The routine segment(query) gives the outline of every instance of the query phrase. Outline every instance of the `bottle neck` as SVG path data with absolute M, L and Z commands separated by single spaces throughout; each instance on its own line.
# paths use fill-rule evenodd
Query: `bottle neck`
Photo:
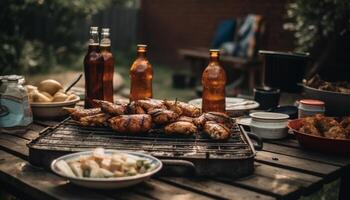
M 217 56 L 211 56 L 210 58 L 210 62 L 219 62 L 219 57 Z
M 90 34 L 89 45 L 90 46 L 95 46 L 97 45 L 98 47 L 99 43 L 99 40 L 98 33 L 96 32 L 94 32 Z
M 146 58 L 146 51 L 138 51 L 137 53 L 137 57 L 140 58 Z

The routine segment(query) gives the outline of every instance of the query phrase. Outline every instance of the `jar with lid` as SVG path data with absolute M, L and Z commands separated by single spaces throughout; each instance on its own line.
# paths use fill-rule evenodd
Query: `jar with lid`
M 0 79 L 0 132 L 17 133 L 21 133 L 25 132 L 28 126 L 32 123 L 33 119 L 28 97 L 26 90 L 23 86 L 24 80 L 23 76 L 13 75 L 1 76 Z
M 303 99 L 299 101 L 298 112 L 298 118 L 302 118 L 310 116 L 313 116 L 317 114 L 324 114 L 325 112 L 325 104 L 323 101 L 311 99 Z

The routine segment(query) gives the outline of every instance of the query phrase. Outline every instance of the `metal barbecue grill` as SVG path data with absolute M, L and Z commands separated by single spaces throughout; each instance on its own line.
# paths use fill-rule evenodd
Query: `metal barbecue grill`
M 254 159 L 255 153 L 251 143 L 247 136 L 241 132 L 238 126 L 233 129 L 229 140 L 218 142 L 206 137 L 204 134 L 197 134 L 191 137 L 171 136 L 165 134 L 159 129 L 155 129 L 145 134 L 120 134 L 107 127 L 84 127 L 69 118 L 54 127 L 49 128 L 43 131 L 39 137 L 28 144 L 29 150 L 29 160 L 33 165 L 48 167 L 52 160 L 62 155 L 73 152 L 90 150 L 97 147 L 102 147 L 108 149 L 112 149 L 143 152 L 150 154 L 162 160 L 165 167 L 163 170 L 178 174 L 190 170 L 195 170 L 196 175 L 205 176 L 220 176 L 241 177 L 252 173 L 254 169 Z

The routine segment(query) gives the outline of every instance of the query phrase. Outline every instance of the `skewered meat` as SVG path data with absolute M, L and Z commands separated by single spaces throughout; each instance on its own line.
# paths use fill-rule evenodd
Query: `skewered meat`
M 152 127 L 152 119 L 150 115 L 146 114 L 133 114 L 129 115 L 120 115 L 112 118 L 108 120 L 109 122 L 110 127 L 114 130 L 121 133 L 141 133 L 148 132 Z
M 346 131 L 345 134 L 348 139 L 350 139 L 350 117 L 347 117 L 343 118 L 343 119 L 340 124 L 345 130 Z
M 164 103 L 167 107 L 168 109 L 173 110 L 173 111 L 178 113 L 181 108 L 182 114 L 180 115 L 191 117 L 197 117 L 199 116 L 201 112 L 199 108 L 193 105 L 179 101 L 165 101 Z
M 94 102 L 100 106 L 101 110 L 105 113 L 107 113 L 111 115 L 111 116 L 115 116 L 125 114 L 127 109 L 127 105 L 119 104 L 114 104 L 110 102 L 101 100 L 95 100 L 94 98 L 93 102 Z
M 176 113 L 177 113 L 180 117 L 183 113 L 182 109 L 178 106 L 178 101 L 176 100 L 175 99 L 174 103 L 170 102 L 166 100 L 164 100 L 164 104 L 167 108 L 167 109 L 172 111 Z
M 224 125 L 222 124 L 217 123 L 213 121 L 207 121 L 204 126 L 203 129 L 203 131 L 207 134 L 213 139 L 220 140 L 224 140 L 229 138 L 230 136 L 230 129 Z
M 82 117 L 79 119 L 79 123 L 84 126 L 105 126 L 107 125 L 107 121 L 110 116 L 109 115 L 104 113 L 100 113 L 100 114 L 93 115 Z
M 235 122 L 234 119 L 233 119 L 226 114 L 225 113 L 215 112 L 209 112 L 203 114 L 195 120 L 195 124 L 198 126 L 203 127 L 206 122 L 209 121 L 213 121 L 224 125 L 230 129 L 234 126 Z
M 166 126 L 165 126 L 164 130 L 166 134 L 172 134 L 187 135 L 191 135 L 197 133 L 197 128 L 193 123 L 182 121 L 178 121 L 173 123 L 172 123 Z
M 71 108 L 65 107 L 64 109 L 68 111 L 69 112 L 72 119 L 79 121 L 81 117 L 91 116 L 102 113 L 101 109 L 99 108 L 84 109 L 82 108 Z
M 186 116 L 182 116 L 180 117 L 175 121 L 182 121 L 187 122 L 194 123 L 196 118 L 188 117 Z
M 147 99 L 143 100 L 139 100 L 135 101 L 136 104 L 144 109 L 147 113 L 155 109 L 166 109 L 166 106 L 163 105 L 163 101 L 154 99 Z
M 132 102 L 128 105 L 128 113 L 131 114 L 146 114 L 146 111 L 139 105 L 134 101 Z
M 162 109 L 155 109 L 151 111 L 148 113 L 152 116 L 152 120 L 155 124 L 160 125 L 170 123 L 175 121 L 179 116 L 178 114 L 170 110 Z

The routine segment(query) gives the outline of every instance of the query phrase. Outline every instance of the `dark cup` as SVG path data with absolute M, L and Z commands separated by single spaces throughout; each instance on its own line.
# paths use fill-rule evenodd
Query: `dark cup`
M 260 104 L 259 109 L 264 110 L 265 110 L 276 107 L 279 105 L 280 94 L 280 90 L 275 88 L 264 87 L 260 87 L 258 88 L 254 88 L 254 100 L 258 102 Z

